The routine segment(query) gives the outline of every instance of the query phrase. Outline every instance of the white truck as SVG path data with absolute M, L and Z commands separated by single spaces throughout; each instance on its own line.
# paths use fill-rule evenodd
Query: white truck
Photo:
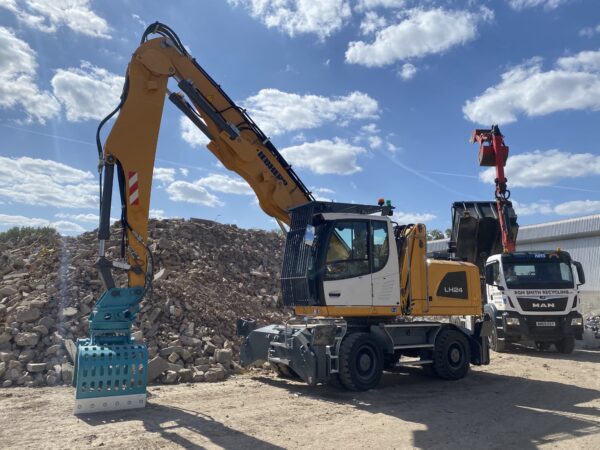
M 482 274 L 482 298 L 484 302 L 484 312 L 495 324 L 489 337 L 490 349 L 500 352 L 508 350 L 511 343 L 533 341 L 539 350 L 548 350 L 553 343 L 560 353 L 572 353 L 576 339 L 582 340 L 583 324 L 578 295 L 578 287 L 586 282 L 581 263 L 573 260 L 566 251 L 556 250 L 502 252 L 501 233 L 496 202 L 454 202 L 453 207 L 453 225 L 449 251 L 454 257 L 471 262 L 479 266 Z M 506 202 L 507 213 L 505 219 L 516 239 L 518 228 L 514 211 L 510 202 Z
M 497 352 L 505 351 L 511 342 L 533 341 L 539 350 L 547 350 L 553 343 L 560 353 L 572 353 L 576 339 L 582 340 L 583 323 L 578 296 L 578 287 L 585 282 L 583 270 L 580 263 L 571 259 L 569 253 L 558 250 L 507 253 L 494 255 L 488 258 L 485 265 L 485 299 L 484 312 L 495 322 L 490 339 L 490 347 Z

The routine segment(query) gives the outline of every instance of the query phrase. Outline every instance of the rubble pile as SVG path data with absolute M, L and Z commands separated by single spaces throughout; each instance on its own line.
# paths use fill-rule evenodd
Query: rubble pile
M 584 334 L 583 332 L 584 348 L 594 349 L 600 348 L 600 315 L 598 311 L 590 313 L 586 316 L 584 324 Z
M 150 248 L 154 256 L 155 270 L 152 293 L 143 300 L 134 328 L 136 340 L 145 342 L 149 351 L 149 381 L 168 383 L 223 380 L 228 374 L 239 371 L 239 339 L 235 334 L 236 320 L 241 317 L 254 317 L 259 325 L 286 320 L 279 294 L 279 273 L 285 239 L 278 233 L 244 229 L 197 219 L 150 220 Z M 75 237 L 62 237 L 52 231 L 18 236 L 0 241 L 0 386 L 41 386 L 72 382 L 76 338 L 88 337 L 88 315 L 103 289 L 93 264 L 97 254 L 97 240 L 94 231 Z M 112 260 L 120 255 L 120 225 L 115 225 L 112 230 L 113 239 L 107 245 L 107 256 Z M 114 273 L 118 286 L 126 286 L 126 273 Z

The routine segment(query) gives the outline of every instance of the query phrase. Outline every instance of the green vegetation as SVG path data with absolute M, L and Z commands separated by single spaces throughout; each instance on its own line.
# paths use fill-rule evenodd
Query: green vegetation
M 32 241 L 40 239 L 47 240 L 60 237 L 56 230 L 50 227 L 42 227 L 38 228 L 34 227 L 14 227 L 4 232 L 0 232 L 0 243 L 6 243 L 10 241 L 16 242 L 25 241 L 23 240 Z

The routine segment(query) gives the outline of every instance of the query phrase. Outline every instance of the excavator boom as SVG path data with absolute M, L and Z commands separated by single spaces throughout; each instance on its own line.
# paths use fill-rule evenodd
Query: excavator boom
M 77 389 L 76 413 L 144 406 L 146 395 L 147 348 L 134 342 L 131 336 L 131 326 L 140 309 L 139 303 L 152 287 L 154 266 L 151 252 L 147 244 L 150 201 L 156 149 L 164 104 L 166 97 L 207 136 L 209 149 L 225 167 L 241 176 L 255 192 L 261 208 L 280 223 L 290 223 L 289 209 L 314 200 L 311 194 L 269 139 L 243 110 L 233 102 L 221 88 L 190 55 L 177 36 L 169 27 L 157 22 L 147 29 L 128 66 L 121 100 L 117 108 L 101 122 L 96 136 L 99 156 L 99 171 L 103 179 L 100 202 L 99 253 L 96 265 L 105 289 L 90 315 L 90 338 L 79 340 L 74 382 Z M 106 257 L 105 245 L 110 236 L 110 218 L 115 172 L 117 177 L 121 201 L 121 216 L 122 230 L 121 261 L 111 261 Z M 116 287 L 112 274 L 113 269 L 125 269 L 128 274 L 128 288 Z M 119 112 L 103 147 L 100 135 L 102 127 Z M 167 89 L 170 78 L 175 81 L 181 92 L 172 92 Z M 147 39 L 151 34 L 158 34 L 159 38 Z
M 288 209 L 313 200 L 311 194 L 276 148 L 242 108 L 236 105 L 222 89 L 189 54 L 173 31 L 163 24 L 155 23 L 146 29 L 139 47 L 134 53 L 129 65 L 118 116 L 107 139 L 101 155 L 105 178 L 99 241 L 108 239 L 113 172 L 116 166 L 121 195 L 122 221 L 124 225 L 127 256 L 133 269 L 129 271 L 130 286 L 144 286 L 147 251 L 143 243 L 146 239 L 155 155 L 165 96 L 209 138 L 208 148 L 225 167 L 244 178 L 256 194 L 261 208 L 270 216 L 289 225 Z M 171 77 L 183 92 L 170 92 L 166 86 Z M 102 273 L 108 287 L 112 287 L 106 270 Z M 150 34 L 160 34 L 158 38 L 147 40 Z

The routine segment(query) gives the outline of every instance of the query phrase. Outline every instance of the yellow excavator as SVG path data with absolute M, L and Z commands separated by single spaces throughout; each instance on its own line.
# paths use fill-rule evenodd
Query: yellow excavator
M 101 192 L 100 199 L 99 253 L 96 265 L 105 289 L 90 315 L 90 338 L 79 339 L 75 369 L 76 413 L 143 407 L 146 402 L 147 348 L 131 339 L 131 326 L 140 308 L 139 303 L 152 288 L 154 262 L 147 244 L 149 209 L 155 155 L 164 102 L 166 97 L 209 138 L 208 148 L 226 168 L 240 175 L 252 187 L 264 212 L 288 228 L 281 274 L 282 298 L 286 307 L 294 308 L 295 318 L 287 323 L 255 329 L 254 320 L 241 318 L 237 324 L 238 333 L 244 336 L 240 359 L 244 365 L 267 360 L 283 376 L 298 377 L 310 384 L 334 382 L 352 390 L 366 390 L 377 386 L 383 372 L 405 364 L 427 366 L 442 379 L 460 379 L 467 374 L 470 364 L 489 364 L 488 338 L 491 322 L 479 321 L 472 331 L 434 318 L 441 316 L 483 315 L 477 267 L 469 263 L 426 259 L 426 227 L 421 224 L 395 224 L 390 200 L 367 205 L 317 201 L 264 133 L 242 108 L 238 107 L 188 52 L 176 34 L 167 26 L 157 22 L 148 27 L 130 61 L 119 106 L 100 123 L 97 133 Z M 110 213 L 115 172 L 120 193 L 122 233 L 121 258 L 111 261 L 105 255 L 105 243 L 109 239 Z M 128 275 L 128 287 L 116 287 L 111 271 L 124 269 Z M 119 113 L 103 146 L 100 130 L 117 112 Z M 174 81 L 181 92 L 170 92 L 168 81 Z

